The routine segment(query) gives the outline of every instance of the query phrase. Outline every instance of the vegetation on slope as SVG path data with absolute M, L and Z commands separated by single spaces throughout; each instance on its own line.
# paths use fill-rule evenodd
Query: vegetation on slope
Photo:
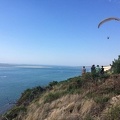
M 40 86 L 30 89 L 25 90 L 24 93 L 22 93 L 21 97 L 17 102 L 16 106 L 15 106 L 3 116 L 2 120 L 38 120 L 36 119 L 42 120 L 46 120 L 44 119 L 51 120 L 101 120 L 119 120 L 120 118 L 120 76 L 119 71 L 120 67 L 115 67 L 120 65 L 120 60 L 119 58 L 113 62 L 112 69 L 112 74 L 109 73 L 111 72 L 107 72 L 103 75 L 98 76 L 94 76 L 90 73 L 86 73 L 85 75 L 72 78 L 69 79 L 64 81 L 59 82 L 55 81 L 51 82 L 48 86 L 44 87 L 44 88 Z M 117 70 L 117 75 L 116 73 Z
M 112 70 L 114 74 L 119 74 L 120 72 L 120 56 L 119 54 L 118 59 L 114 59 L 114 61 L 112 63 Z

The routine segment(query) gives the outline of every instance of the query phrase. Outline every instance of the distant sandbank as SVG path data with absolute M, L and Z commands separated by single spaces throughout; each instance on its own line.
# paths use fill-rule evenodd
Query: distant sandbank
M 109 66 L 104 66 L 104 71 L 108 71 L 107 70 L 111 69 L 111 68 L 110 64 Z

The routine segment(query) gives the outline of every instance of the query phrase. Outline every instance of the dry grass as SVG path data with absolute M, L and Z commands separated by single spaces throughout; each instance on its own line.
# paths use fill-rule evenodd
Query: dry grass
M 14 120 L 103 120 L 107 119 L 107 115 L 109 115 L 109 116 L 114 113 L 117 115 L 120 112 L 116 111 L 120 109 L 115 107 L 120 105 L 120 75 L 115 75 L 105 79 L 104 81 L 98 82 L 90 81 L 92 80 L 90 75 L 88 73 L 86 76 L 80 77 L 76 77 L 72 79 L 72 78 L 66 81 L 63 81 L 52 86 L 47 88 L 45 92 L 38 97 L 38 98 L 34 100 L 27 106 L 26 107 L 27 111 L 26 114 L 20 113 L 18 115 Z

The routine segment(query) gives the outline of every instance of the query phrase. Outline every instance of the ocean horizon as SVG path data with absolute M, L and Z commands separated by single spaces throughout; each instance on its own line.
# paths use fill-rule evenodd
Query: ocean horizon
M 12 106 L 9 102 L 16 102 L 20 97 L 22 92 L 23 94 L 24 90 L 38 86 L 46 86 L 50 83 L 48 82 L 56 81 L 60 82 L 58 81 L 66 80 L 72 77 L 79 76 L 81 75 L 81 72 L 82 66 L 64 66 L 46 65 L 35 65 L 17 64 L 0 64 L 0 114 L 4 113 L 4 112 Z M 89 73 L 90 70 L 90 66 L 86 67 L 86 68 Z

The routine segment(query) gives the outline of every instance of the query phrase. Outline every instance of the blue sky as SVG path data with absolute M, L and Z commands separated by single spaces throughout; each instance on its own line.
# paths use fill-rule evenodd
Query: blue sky
M 111 64 L 114 58 L 118 58 L 120 50 L 120 22 L 116 21 L 110 21 L 102 25 L 98 30 L 97 26 L 100 21 L 106 18 L 114 16 L 115 17 L 120 17 L 120 0 L 0 0 L 0 63 L 7 63 L 30 64 L 58 65 L 64 65 L 77 66 L 86 65 L 84 66 L 95 64 L 103 65 L 107 65 Z M 108 35 L 111 39 L 106 39 Z

